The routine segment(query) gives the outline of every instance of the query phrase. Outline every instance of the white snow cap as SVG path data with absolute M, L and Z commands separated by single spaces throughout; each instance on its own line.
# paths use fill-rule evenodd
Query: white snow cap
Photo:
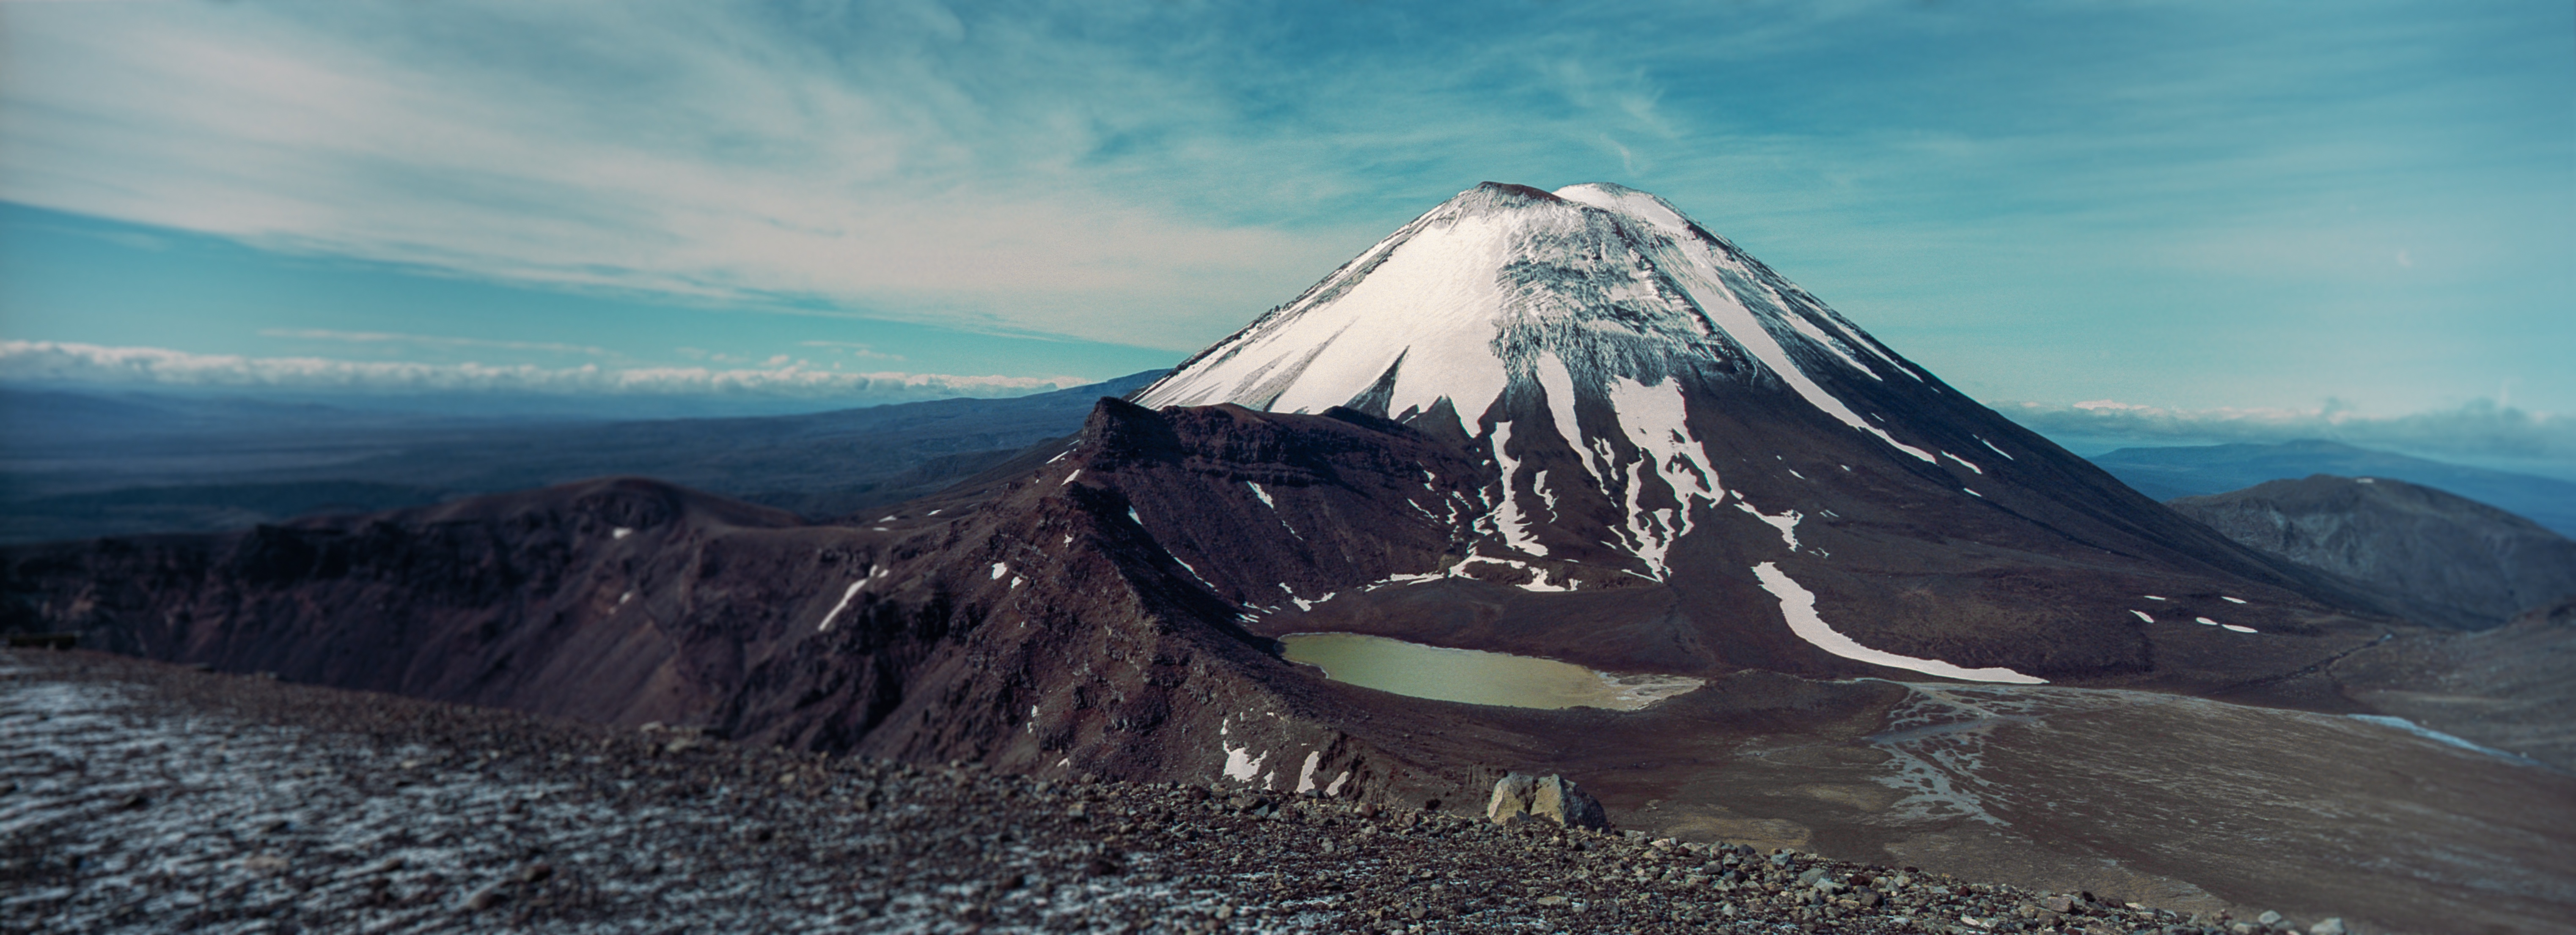
M 1913 373 L 1839 315 L 1651 194 L 1605 183 L 1581 184 L 1551 192 L 1488 182 L 1453 198 L 1383 240 L 1296 298 L 1203 352 L 1134 397 L 1146 406 L 1234 404 L 1271 411 L 1311 413 L 1380 396 L 1385 414 L 1399 419 L 1449 399 L 1464 430 L 1478 436 L 1481 418 L 1512 382 L 1531 380 L 1541 352 L 1555 352 L 1594 396 L 1614 376 L 1652 385 L 1669 373 L 1724 359 L 1767 371 L 1826 414 L 1929 462 L 1932 456 L 1868 425 L 1814 379 L 1819 372 L 1877 380 Z M 1550 401 L 1568 413 L 1572 401 Z
M 1498 460 L 1507 439 L 1556 435 L 1581 459 L 1584 475 L 1506 481 L 1496 511 L 1513 519 L 1552 514 L 1562 484 L 1588 483 L 1631 514 L 1618 546 L 1635 554 L 1652 577 L 1663 576 L 1663 551 L 1693 524 L 1693 509 L 1724 500 L 1714 464 L 1686 418 L 1686 386 L 1721 382 L 1793 396 L 1822 414 L 1888 446 L 1892 453 L 1931 463 L 1937 456 L 1866 420 L 1832 388 L 1899 383 L 1912 392 L 1939 392 L 1921 375 L 1829 308 L 1654 195 L 1602 182 L 1549 191 L 1487 182 L 1451 199 L 1398 230 L 1297 297 L 1202 352 L 1133 397 L 1147 407 L 1235 404 L 1271 412 L 1312 413 L 1343 405 L 1406 421 L 1449 409 L 1462 432 L 1490 442 Z M 1514 525 L 1505 548 L 1536 558 L 1549 552 Z M 1554 431 L 1525 423 L 1543 417 Z M 1640 484 L 1666 488 L 1648 496 Z

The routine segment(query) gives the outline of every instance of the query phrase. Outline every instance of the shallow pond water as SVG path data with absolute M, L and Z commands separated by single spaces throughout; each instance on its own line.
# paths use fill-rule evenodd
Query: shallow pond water
M 1318 667 L 1329 679 L 1406 696 L 1475 704 L 1550 709 L 1584 706 L 1617 710 L 1635 710 L 1700 687 L 1703 680 L 1671 675 L 1617 675 L 1554 660 L 1501 653 L 1430 646 L 1384 637 L 1344 633 L 1306 633 L 1281 636 L 1286 660 Z

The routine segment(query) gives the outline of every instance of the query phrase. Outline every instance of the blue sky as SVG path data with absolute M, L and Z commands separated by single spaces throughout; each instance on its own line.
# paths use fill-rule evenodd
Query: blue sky
M 747 388 L 818 406 L 945 392 L 1006 392 L 1166 365 L 1235 328 L 1446 196 L 1487 178 L 1547 187 L 1603 179 L 1660 193 L 1958 386 L 1994 404 L 2114 401 L 2186 419 L 2364 419 L 2507 408 L 2564 434 L 2576 396 L 2576 14 L 2566 2 L 2276 4 L 1915 2 L 1070 4 L 19 3 L 0 12 L 0 379 L 156 380 L 176 384 L 686 393 Z

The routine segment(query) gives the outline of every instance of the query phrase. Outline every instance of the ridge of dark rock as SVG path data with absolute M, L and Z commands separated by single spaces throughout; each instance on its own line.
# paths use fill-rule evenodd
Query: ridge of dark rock
M 2294 480 L 2277 480 L 2229 493 L 2178 498 L 2168 505 L 2243 544 L 2364 583 L 2419 620 L 2466 630 L 2501 625 L 2518 612 L 2576 594 L 2576 543 L 2516 514 L 2434 488 L 2386 478 L 2351 478 L 2320 474 Z

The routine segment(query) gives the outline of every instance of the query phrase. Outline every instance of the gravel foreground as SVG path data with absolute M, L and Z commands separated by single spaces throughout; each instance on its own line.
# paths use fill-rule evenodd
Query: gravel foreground
M 1526 823 L 1500 827 L 1473 816 L 1184 785 L 1038 781 L 960 765 L 924 766 L 735 746 L 688 730 L 615 731 L 490 710 L 299 686 L 82 652 L 9 651 L 0 657 L 0 932 L 438 932 L 497 929 L 550 932 L 1832 932 L 2341 933 L 2341 922 L 2200 918 L 1893 868 Z

